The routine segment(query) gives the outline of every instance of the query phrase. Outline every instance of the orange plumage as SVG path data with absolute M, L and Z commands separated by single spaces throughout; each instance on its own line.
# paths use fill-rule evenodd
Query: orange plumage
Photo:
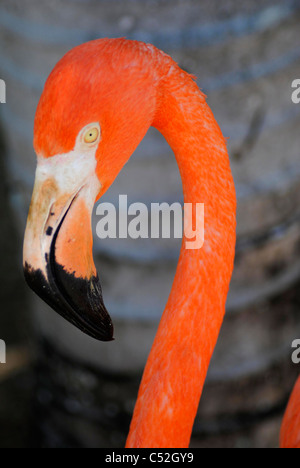
M 284 418 L 281 430 L 280 439 L 280 444 L 281 448 L 300 448 L 300 377 L 296 384 L 290 399 Z
M 151 125 L 157 128 L 165 137 L 175 153 L 183 183 L 184 201 L 188 203 L 205 203 L 205 240 L 203 248 L 198 250 L 187 250 L 183 244 L 174 283 L 143 376 L 126 447 L 188 447 L 190 437 L 208 367 L 219 333 L 225 311 L 225 304 L 233 268 L 236 234 L 236 196 L 225 141 L 202 93 L 191 76 L 181 70 L 173 60 L 153 46 L 123 39 L 105 39 L 87 43 L 72 50 L 58 63 L 47 82 L 36 113 L 34 146 L 41 163 L 48 167 L 47 161 L 65 155 L 70 159 L 76 139 L 82 128 L 92 122 L 100 123 L 101 139 L 96 150 L 96 173 L 99 184 L 98 194 L 94 191 L 88 207 L 107 190 L 144 136 Z M 74 324 L 93 336 L 97 335 L 97 316 L 94 305 L 91 314 L 86 300 L 86 315 L 82 312 L 84 298 L 77 296 L 81 304 L 79 311 L 71 292 L 77 291 L 73 284 L 79 278 L 89 284 L 91 272 L 87 273 L 85 279 L 82 265 L 76 270 L 76 257 L 80 243 L 80 232 L 76 240 L 77 252 L 72 256 L 71 245 L 64 250 L 64 242 L 74 223 L 72 216 L 78 203 L 73 193 L 83 193 L 72 185 L 68 193 L 71 201 L 61 227 L 59 214 L 53 213 L 57 223 L 54 227 L 55 237 L 44 245 L 50 245 L 50 258 L 41 253 L 39 276 L 30 262 L 32 247 L 25 242 L 24 263 L 27 267 L 29 284 L 38 292 L 37 279 L 42 277 L 47 302 Z M 82 236 L 82 246 L 91 251 L 90 237 Z M 104 327 L 109 327 L 105 313 L 102 309 Z M 102 339 L 112 339 L 110 330 Z M 32 238 L 30 223 L 27 238 Z M 63 303 L 68 310 L 64 314 Z M 74 278 L 69 276 L 74 269 Z

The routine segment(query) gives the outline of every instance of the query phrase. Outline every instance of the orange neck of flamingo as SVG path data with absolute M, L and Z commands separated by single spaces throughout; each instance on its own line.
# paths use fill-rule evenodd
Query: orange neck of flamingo
M 298 379 L 291 396 L 289 402 L 284 418 L 282 425 L 280 437 L 280 448 L 300 448 L 300 377 Z
M 175 153 L 182 179 L 185 203 L 205 203 L 205 240 L 203 248 L 199 250 L 186 250 L 184 241 L 182 248 L 172 291 L 165 309 L 143 376 L 127 442 L 127 447 L 141 447 L 176 448 L 188 446 L 199 402 L 211 357 L 219 334 L 225 311 L 225 304 L 232 272 L 235 247 L 235 223 L 236 202 L 234 186 L 224 138 L 202 94 L 192 79 L 178 68 L 173 66 L 161 81 L 159 91 L 159 104 L 153 125 L 163 134 Z

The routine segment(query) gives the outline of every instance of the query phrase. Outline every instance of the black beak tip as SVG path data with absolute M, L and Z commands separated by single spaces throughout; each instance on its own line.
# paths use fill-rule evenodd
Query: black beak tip
M 95 331 L 97 335 L 97 339 L 104 342 L 110 342 L 115 340 L 114 335 L 114 328 L 112 323 L 110 320 L 110 323 L 106 325 L 102 325 L 99 329 L 99 327 L 95 327 Z
M 29 287 L 55 311 L 83 332 L 97 340 L 107 342 L 114 341 L 114 329 L 113 324 L 103 302 L 101 286 L 98 277 L 92 278 L 92 280 L 79 279 L 68 273 L 59 265 L 55 264 L 55 269 L 49 267 L 48 263 L 47 279 L 41 270 L 36 270 L 26 263 L 24 267 L 24 276 Z

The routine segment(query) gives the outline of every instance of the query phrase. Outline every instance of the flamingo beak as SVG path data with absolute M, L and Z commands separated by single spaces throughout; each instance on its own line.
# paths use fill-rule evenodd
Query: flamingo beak
M 91 222 L 91 215 L 99 184 L 81 176 L 80 184 L 75 184 L 76 174 L 68 184 L 69 190 L 62 190 L 60 178 L 53 176 L 53 171 L 46 170 L 42 163 L 38 167 L 34 189 L 26 227 L 24 243 L 23 263 L 25 278 L 30 288 L 58 313 L 82 331 L 92 337 L 102 341 L 109 341 L 113 339 L 113 327 L 112 322 L 103 302 L 102 292 L 100 283 L 93 260 L 92 249 L 93 244 Z

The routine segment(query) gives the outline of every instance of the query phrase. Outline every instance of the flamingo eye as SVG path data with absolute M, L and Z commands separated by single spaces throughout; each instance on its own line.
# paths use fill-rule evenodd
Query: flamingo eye
M 92 144 L 96 142 L 98 140 L 100 133 L 99 129 L 96 127 L 92 127 L 94 128 L 90 128 L 85 132 L 83 140 L 84 140 L 84 143 L 88 144 Z

